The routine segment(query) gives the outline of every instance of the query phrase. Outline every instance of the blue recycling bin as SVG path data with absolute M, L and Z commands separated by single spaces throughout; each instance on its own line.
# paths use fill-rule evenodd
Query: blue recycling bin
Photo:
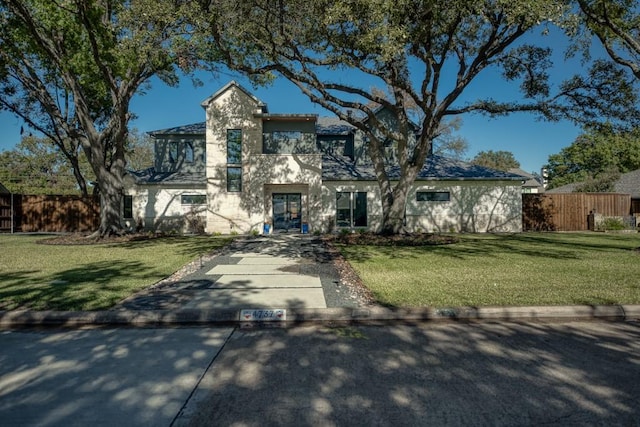
M 270 224 L 265 223 L 263 227 L 263 233 L 264 235 L 268 235 L 270 232 Z
M 309 225 L 307 223 L 303 223 L 302 226 L 302 233 L 304 234 L 308 234 L 309 232 Z

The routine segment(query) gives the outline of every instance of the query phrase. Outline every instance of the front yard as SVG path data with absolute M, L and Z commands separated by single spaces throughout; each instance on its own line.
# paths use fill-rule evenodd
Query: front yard
M 369 243 L 336 244 L 380 304 L 398 307 L 432 306 L 437 307 L 512 305 L 621 304 L 640 304 L 640 234 L 570 233 L 525 233 L 512 235 L 491 235 L 469 234 L 442 236 L 437 240 L 449 244 L 412 246 L 404 246 L 398 242 L 393 246 L 380 246 Z M 37 243 L 46 236 L 0 235 L 0 309 L 100 310 L 109 308 L 124 298 L 169 276 L 186 264 L 227 244 L 231 239 L 219 237 L 172 237 L 98 245 L 46 245 Z
M 445 245 L 413 247 L 361 245 L 357 244 L 339 245 L 341 251 L 380 304 L 398 307 L 432 306 L 439 307 L 509 305 L 640 304 L 640 234 L 570 233 L 525 233 L 512 235 L 459 235 L 459 242 Z
M 108 309 L 122 299 L 171 275 L 187 263 L 228 243 L 229 239 L 217 237 L 172 237 L 137 240 L 120 243 L 89 245 L 45 245 L 37 242 L 52 237 L 28 235 L 0 235 L 0 310 L 18 309 L 55 310 L 95 310 Z

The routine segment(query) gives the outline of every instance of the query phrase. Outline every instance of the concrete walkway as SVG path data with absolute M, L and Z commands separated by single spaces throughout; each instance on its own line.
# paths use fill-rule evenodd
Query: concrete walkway
M 290 249 L 300 247 L 302 242 L 300 236 L 277 237 L 252 240 L 250 252 L 237 252 L 229 255 L 229 264 L 217 264 L 205 273 L 213 279 L 210 287 L 195 294 L 184 308 L 206 309 L 253 308 L 323 308 L 327 307 L 319 274 L 306 271 L 303 266 L 313 263 L 300 252 Z M 288 252 L 281 256 L 279 252 Z
M 215 255 L 203 260 L 186 273 L 179 273 L 121 302 L 115 309 L 146 310 L 231 310 L 254 309 L 321 309 L 329 307 L 357 307 L 362 304 L 344 287 L 340 289 L 340 276 L 334 265 L 334 256 L 320 239 L 307 235 L 295 235 L 279 234 L 265 237 L 238 239 Z

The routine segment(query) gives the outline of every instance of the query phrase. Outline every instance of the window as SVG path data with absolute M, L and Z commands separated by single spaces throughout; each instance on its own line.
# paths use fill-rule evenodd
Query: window
M 276 131 L 263 133 L 263 154 L 312 154 L 317 153 L 316 142 L 316 135 L 311 133 L 294 130 L 289 131 Z
M 175 142 L 171 141 L 169 145 L 169 160 L 172 164 L 173 163 L 177 162 L 178 158 L 178 142 Z
M 367 192 L 336 192 L 336 222 L 338 227 L 367 227 Z
M 416 200 L 420 202 L 421 201 L 435 201 L 446 202 L 450 201 L 450 192 L 426 191 L 418 191 L 416 194 Z
M 242 169 L 241 165 L 242 159 L 242 131 L 237 129 L 227 130 L 227 192 L 242 192 Z
M 206 195 L 182 195 L 181 198 L 181 204 L 184 205 L 202 205 L 206 204 Z
M 242 131 L 237 129 L 231 129 L 227 131 L 227 164 L 233 164 L 237 165 L 241 164 L 242 140 Z
M 133 217 L 133 196 L 129 195 L 124 195 L 123 200 L 123 218 L 126 219 L 132 219 Z
M 227 167 L 227 192 L 242 192 L 242 167 Z
M 193 143 L 191 142 L 186 142 L 185 145 L 185 163 L 193 163 L 194 161 L 194 150 Z

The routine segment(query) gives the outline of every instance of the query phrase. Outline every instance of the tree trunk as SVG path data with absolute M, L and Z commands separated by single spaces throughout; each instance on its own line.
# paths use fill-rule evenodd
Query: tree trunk
M 395 235 L 399 234 L 404 230 L 406 214 L 406 203 L 409 190 L 415 181 L 417 174 L 416 168 L 410 168 L 403 173 L 394 187 L 388 186 L 390 190 L 387 195 L 383 195 L 382 200 L 382 221 L 381 234 L 386 235 Z
M 101 237 L 104 237 L 122 233 L 122 226 L 120 223 L 120 209 L 122 197 L 120 193 L 114 194 L 107 192 L 100 192 L 100 199 L 101 203 L 100 212 L 100 223 L 99 232 Z

